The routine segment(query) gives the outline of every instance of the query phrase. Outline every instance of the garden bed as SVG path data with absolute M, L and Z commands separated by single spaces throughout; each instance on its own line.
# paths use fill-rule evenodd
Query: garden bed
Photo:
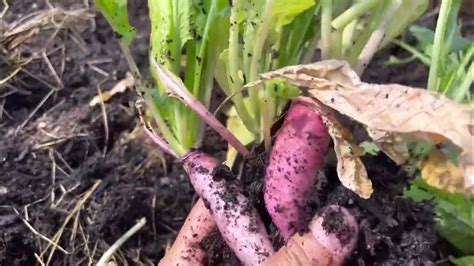
M 179 163 L 167 157 L 163 166 L 160 153 L 141 131 L 134 105 L 137 96 L 131 91 L 115 96 L 103 106 L 88 106 L 91 99 L 98 94 L 98 89 L 107 90 L 125 77 L 128 68 L 112 31 L 102 16 L 92 11 L 85 11 L 84 15 L 74 20 L 68 29 L 63 28 L 51 39 L 52 29 L 29 39 L 33 44 L 47 44 L 44 48 L 51 66 L 57 73 L 52 72 L 45 58 L 35 59 L 23 68 L 29 72 L 21 71 L 8 82 L 8 87 L 0 85 L 0 116 L 0 265 L 34 265 L 40 256 L 45 264 L 51 254 L 51 265 L 82 265 L 98 259 L 108 247 L 142 217 L 147 219 L 146 225 L 119 249 L 118 264 L 157 263 L 171 243 L 197 197 Z M 342 186 L 337 178 L 334 161 L 329 160 L 325 166 L 308 210 L 308 217 L 312 217 L 318 208 L 330 204 L 341 204 L 353 212 L 360 225 L 360 238 L 355 252 L 349 261 L 349 265 L 426 265 L 448 262 L 448 255 L 456 255 L 453 248 L 437 234 L 434 228 L 434 215 L 432 202 L 416 203 L 402 195 L 411 178 L 385 156 L 364 156 L 364 162 L 374 186 L 374 194 L 370 200 L 364 200 Z M 407 55 L 398 47 L 388 47 L 369 66 L 362 80 L 373 83 L 398 83 L 418 87 L 426 85 L 428 71 L 426 67 L 416 62 L 400 66 L 384 66 L 390 55 Z M 133 52 L 141 69 L 147 67 L 148 41 L 146 37 L 148 27 L 146 1 L 131 1 L 131 21 L 140 31 Z M 265 221 L 269 221 L 263 207 L 261 191 L 266 155 L 257 149 L 253 152 L 260 159 L 247 163 L 248 173 L 243 180 L 250 197 L 259 208 Z M 36 11 L 50 9 L 44 1 L 12 0 L 2 23 L 10 23 Z M 205 239 L 203 246 L 210 253 L 210 265 L 233 265 L 238 260 L 229 252 L 215 252 L 226 247 L 217 233 Z M 226 143 L 209 131 L 204 142 L 204 150 L 221 159 L 225 156 Z M 0 64 L 0 73 L 9 73 L 15 69 L 2 53 Z M 84 7 L 72 1 L 61 1 L 61 6 L 52 1 L 54 5 L 72 11 Z M 53 252 L 47 240 L 59 234 L 59 247 Z M 213 106 L 217 106 L 224 96 L 214 95 Z M 433 17 L 427 19 L 428 23 L 435 21 Z

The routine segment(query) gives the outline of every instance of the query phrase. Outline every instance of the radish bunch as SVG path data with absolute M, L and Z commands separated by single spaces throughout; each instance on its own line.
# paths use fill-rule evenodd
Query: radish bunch
M 324 160 L 330 139 L 326 128 L 319 114 L 296 99 L 289 110 L 281 127 L 278 132 L 269 157 L 269 162 L 266 170 L 264 194 L 265 205 L 274 223 L 287 243 L 286 249 L 291 250 L 275 252 L 259 215 L 249 199 L 245 197 L 238 182 L 232 174 L 214 158 L 198 150 L 193 150 L 181 157 L 181 161 L 197 193 L 201 198 L 189 216 L 178 237 L 184 247 L 174 248 L 181 251 L 170 251 L 161 262 L 161 265 L 170 265 L 169 257 L 180 256 L 180 264 L 191 265 L 195 263 L 202 263 L 205 257 L 201 250 L 196 250 L 196 244 L 216 226 L 225 241 L 244 265 L 270 265 L 281 256 L 288 256 L 287 252 L 299 252 L 295 245 L 313 245 L 319 253 L 302 255 L 312 262 L 321 262 L 326 265 L 341 265 L 354 247 L 357 236 L 357 223 L 352 215 L 346 210 L 340 207 L 334 206 L 322 212 L 323 213 L 336 209 L 340 211 L 343 223 L 352 230 L 346 240 L 329 233 L 322 226 L 322 214 L 314 218 L 308 227 L 313 234 L 309 236 L 294 234 L 304 226 L 306 205 L 315 184 L 318 171 Z M 190 227 L 188 223 L 193 220 L 200 226 Z

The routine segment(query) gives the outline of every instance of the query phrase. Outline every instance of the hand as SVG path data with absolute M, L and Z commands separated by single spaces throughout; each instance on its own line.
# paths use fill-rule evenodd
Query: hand
M 354 217 L 344 208 L 337 206 L 329 206 L 318 212 L 309 225 L 308 232 L 301 234 L 296 234 L 291 237 L 285 245 L 265 262 L 265 265 L 342 265 L 346 259 L 352 252 L 355 247 L 358 236 L 358 226 Z M 178 235 L 173 245 L 158 264 L 163 266 L 172 265 L 205 265 L 206 255 L 205 251 L 200 248 L 199 243 L 210 233 L 214 230 L 216 230 L 216 226 L 210 214 L 200 199 L 192 209 Z

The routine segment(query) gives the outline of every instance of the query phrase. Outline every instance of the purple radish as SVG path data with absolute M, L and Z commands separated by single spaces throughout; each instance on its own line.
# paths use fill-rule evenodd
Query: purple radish
M 271 217 L 273 222 L 279 230 L 284 239 L 288 240 L 297 230 L 302 229 L 304 218 L 305 207 L 315 184 L 317 173 L 323 162 L 327 151 L 330 138 L 327 129 L 318 113 L 301 102 L 294 102 L 286 116 L 283 124 L 278 133 L 270 154 L 268 167 L 266 169 L 264 197 L 266 207 Z
M 220 175 L 215 171 L 220 164 L 216 159 L 199 151 L 191 151 L 182 158 L 184 168 L 190 177 L 191 183 L 201 198 L 213 217 L 222 236 L 225 241 L 244 265 L 260 265 L 275 252 L 269 239 L 265 228 L 258 213 L 249 200 L 242 193 L 239 186 L 225 175 Z

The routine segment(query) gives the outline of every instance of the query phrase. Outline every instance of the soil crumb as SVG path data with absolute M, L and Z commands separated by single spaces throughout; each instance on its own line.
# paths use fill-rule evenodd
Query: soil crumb
M 206 251 L 208 255 L 207 260 L 207 265 L 218 265 L 229 266 L 240 265 L 240 262 L 231 249 L 227 245 L 222 238 L 219 232 L 215 231 L 201 241 L 201 247 Z
M 323 217 L 323 221 L 322 225 L 327 233 L 336 235 L 340 242 L 344 246 L 349 244 L 354 235 L 354 228 L 350 226 L 344 218 L 344 214 L 340 206 L 335 208 L 329 208 L 324 210 Z

